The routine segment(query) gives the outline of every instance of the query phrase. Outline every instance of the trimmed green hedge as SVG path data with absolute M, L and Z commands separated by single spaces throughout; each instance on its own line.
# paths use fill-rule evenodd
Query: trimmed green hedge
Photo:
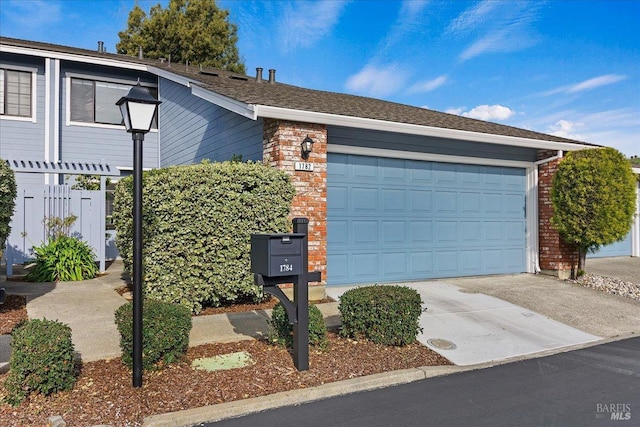
M 6 161 L 0 158 L 0 256 L 5 248 L 5 244 L 11 229 L 9 225 L 13 214 L 17 192 L 15 177 L 13 170 L 7 165 Z
M 164 364 L 170 364 L 178 361 L 188 349 L 189 337 L 192 326 L 191 312 L 187 308 L 180 305 L 151 300 L 143 300 L 143 326 L 142 330 L 143 342 L 143 370 L 153 370 Z M 121 336 L 120 344 L 122 351 L 122 362 L 131 369 L 133 365 L 133 303 L 128 303 L 119 307 L 115 313 L 115 321 Z
M 416 341 L 417 334 L 423 330 L 419 325 L 419 318 L 422 312 L 422 299 L 416 290 L 404 286 L 390 285 L 375 285 L 350 289 L 340 297 L 339 309 L 342 319 L 341 336 L 360 339 L 364 338 L 379 344 L 400 346 L 410 344 Z
M 293 326 L 289 322 L 288 316 L 281 301 L 273 308 L 269 326 L 269 340 L 274 343 L 288 347 L 293 347 Z M 309 304 L 309 345 L 323 349 L 328 346 L 327 330 L 324 318 L 317 306 L 313 304 Z
M 71 327 L 57 321 L 34 319 L 22 323 L 12 331 L 12 353 L 10 363 L 10 372 L 5 383 L 7 391 L 6 401 L 12 405 L 19 405 L 31 392 L 36 392 L 46 395 L 69 389 L 75 384 L 76 378 L 75 373 L 74 350 L 71 338 Z
M 259 163 L 224 162 L 171 167 L 145 172 L 143 178 L 144 292 L 150 298 L 184 305 L 197 314 L 206 304 L 215 306 L 241 298 L 261 299 L 261 289 L 254 285 L 250 267 L 250 234 L 284 232 L 291 230 L 288 216 L 295 191 L 288 176 L 283 172 Z M 132 189 L 133 181 L 130 177 L 120 181 L 116 186 L 113 217 L 117 230 L 116 243 L 127 269 L 132 270 Z

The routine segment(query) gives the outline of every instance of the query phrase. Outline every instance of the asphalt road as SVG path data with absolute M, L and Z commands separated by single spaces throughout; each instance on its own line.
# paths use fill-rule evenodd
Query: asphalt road
M 213 427 L 222 426 L 301 427 L 324 426 L 374 427 L 379 426 L 611 426 L 629 427 L 640 425 L 640 337 L 536 359 L 531 359 L 490 368 L 439 377 L 404 385 L 332 398 L 295 407 L 287 407 L 206 425 Z

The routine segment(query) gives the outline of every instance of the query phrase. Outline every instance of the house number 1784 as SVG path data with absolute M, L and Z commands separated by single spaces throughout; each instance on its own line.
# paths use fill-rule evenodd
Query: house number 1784
M 289 272 L 293 271 L 293 265 L 291 264 L 283 264 L 281 265 L 280 266 L 280 272 Z

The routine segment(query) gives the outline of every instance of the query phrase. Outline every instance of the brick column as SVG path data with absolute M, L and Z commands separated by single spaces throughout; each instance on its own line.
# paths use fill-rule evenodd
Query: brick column
M 326 126 L 317 124 L 293 122 L 271 119 L 264 119 L 263 158 L 266 163 L 283 171 L 289 175 L 296 190 L 296 194 L 292 203 L 290 218 L 305 217 L 309 218 L 309 271 L 322 271 L 322 283 L 311 284 L 309 291 L 309 298 L 313 300 L 321 299 L 325 297 L 324 286 L 326 278 L 326 264 L 327 166 L 327 156 L 326 152 L 327 136 Z M 307 135 L 314 141 L 312 152 L 307 160 L 301 159 L 301 143 Z M 312 172 L 294 170 L 294 163 L 298 161 L 312 163 L 314 168 Z
M 551 223 L 551 218 L 553 214 L 553 207 L 551 199 L 551 193 L 552 179 L 557 169 L 561 159 L 556 159 L 538 166 L 538 194 L 539 248 L 539 262 L 542 273 L 554 275 L 562 279 L 567 279 L 570 277 L 572 268 L 577 267 L 578 256 L 578 252 L 575 247 L 564 242 L 560 237 L 558 233 Z M 539 153 L 539 158 L 548 158 L 550 153 L 541 150 Z

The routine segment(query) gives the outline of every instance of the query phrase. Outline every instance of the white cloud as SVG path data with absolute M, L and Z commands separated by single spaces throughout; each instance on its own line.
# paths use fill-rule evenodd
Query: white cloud
M 323 0 L 315 2 L 297 2 L 289 4 L 284 9 L 280 24 L 278 25 L 281 42 L 281 46 L 284 52 L 289 52 L 299 47 L 306 48 L 312 46 L 331 32 L 333 28 L 337 23 L 342 12 L 347 2 L 335 0 Z
M 440 87 L 445 84 L 448 80 L 448 75 L 442 75 L 434 79 L 417 83 L 410 87 L 408 91 L 411 93 L 426 92 L 430 92 Z
M 397 64 L 392 64 L 384 67 L 377 67 L 373 65 L 367 65 L 358 73 L 348 78 L 345 87 L 352 92 L 365 94 L 375 97 L 384 97 L 400 90 L 404 85 L 409 74 Z
M 487 121 L 503 121 L 508 119 L 516 114 L 514 111 L 507 107 L 499 105 L 485 105 L 487 104 L 477 106 L 466 112 L 463 108 L 453 108 L 446 110 L 447 113 L 451 114 L 462 115 L 460 116 Z
M 481 1 L 474 6 L 466 10 L 450 23 L 446 30 L 449 33 L 455 33 L 466 32 L 475 29 L 477 25 L 482 24 L 487 19 L 489 14 L 495 7 L 501 5 L 495 1 Z
M 537 44 L 538 38 L 535 32 L 530 25 L 538 19 L 537 12 L 540 6 L 538 2 L 519 1 L 514 2 L 483 1 L 466 10 L 451 22 L 445 31 L 448 34 L 462 37 L 472 34 L 476 34 L 475 38 L 459 56 L 460 61 L 465 61 L 486 53 L 511 52 L 523 50 Z
M 577 128 L 583 127 L 582 123 L 573 122 L 566 120 L 559 120 L 546 131 L 552 135 L 570 139 L 579 140 L 584 140 L 584 136 L 576 132 Z
M 457 108 L 450 108 L 444 111 L 447 112 L 445 113 L 456 115 L 460 115 L 464 112 L 465 108 L 464 107 L 461 107 Z
M 24 28 L 30 28 L 39 29 L 46 26 L 57 23 L 62 19 L 61 4 L 59 1 L 52 1 L 38 0 L 24 1 L 0 0 L 9 12 L 3 11 L 7 20 L 13 25 L 18 25 Z
M 575 84 L 564 86 L 545 92 L 541 95 L 548 96 L 561 93 L 569 94 L 582 92 L 592 90 L 604 86 L 614 84 L 627 78 L 625 75 L 609 74 L 589 79 Z

